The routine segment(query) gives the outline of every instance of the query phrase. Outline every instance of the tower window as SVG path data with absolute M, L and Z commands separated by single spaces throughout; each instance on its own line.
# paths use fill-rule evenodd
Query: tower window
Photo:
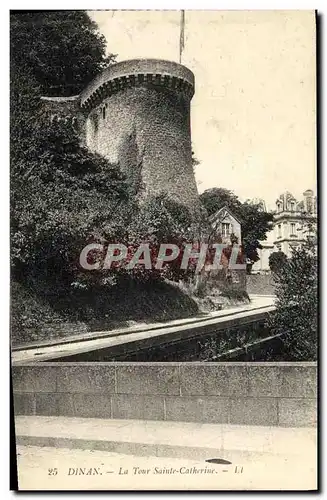
M 106 109 L 104 106 L 102 109 L 102 118 L 105 119 L 106 117 Z
M 291 235 L 295 235 L 296 225 L 295 223 L 291 223 L 290 225 L 291 229 Z

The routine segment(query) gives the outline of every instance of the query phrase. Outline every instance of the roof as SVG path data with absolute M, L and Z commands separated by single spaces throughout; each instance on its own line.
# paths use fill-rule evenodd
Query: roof
M 209 217 L 210 222 L 211 222 L 218 219 L 222 212 L 225 211 L 232 217 L 241 225 L 241 223 L 240 221 L 233 213 L 229 208 L 227 205 L 225 205 L 216 212 Z
M 281 200 L 292 200 L 296 201 L 295 196 L 294 198 L 293 194 L 288 191 L 286 191 L 280 195 L 276 201 L 276 203 L 280 201 Z

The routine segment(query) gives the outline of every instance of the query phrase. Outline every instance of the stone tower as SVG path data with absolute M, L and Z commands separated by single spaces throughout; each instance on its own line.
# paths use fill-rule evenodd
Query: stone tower
M 79 96 L 79 103 L 85 118 L 84 133 L 86 144 L 92 151 L 100 153 L 114 163 L 119 163 L 137 192 L 142 196 L 164 192 L 168 193 L 170 197 L 194 209 L 198 202 L 198 194 L 192 164 L 191 134 L 190 125 L 190 104 L 194 91 L 194 75 L 188 68 L 174 62 L 155 59 L 139 59 L 125 61 L 112 65 L 96 77 Z

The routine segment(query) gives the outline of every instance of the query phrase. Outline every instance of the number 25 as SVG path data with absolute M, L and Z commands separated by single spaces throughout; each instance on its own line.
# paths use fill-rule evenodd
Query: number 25
M 58 471 L 58 469 L 56 468 L 51 468 L 49 469 L 48 470 L 48 475 L 52 475 L 53 476 L 57 475 Z

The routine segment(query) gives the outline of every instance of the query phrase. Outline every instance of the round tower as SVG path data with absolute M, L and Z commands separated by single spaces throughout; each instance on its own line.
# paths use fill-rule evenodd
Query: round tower
M 112 65 L 95 78 L 80 95 L 80 104 L 86 116 L 85 129 L 86 144 L 92 151 L 100 153 L 114 163 L 119 163 L 137 192 L 142 195 L 157 194 L 165 192 L 172 198 L 192 208 L 198 203 L 198 194 L 192 164 L 191 134 L 190 127 L 190 104 L 194 91 L 194 75 L 189 69 L 175 62 L 153 59 L 126 60 Z

